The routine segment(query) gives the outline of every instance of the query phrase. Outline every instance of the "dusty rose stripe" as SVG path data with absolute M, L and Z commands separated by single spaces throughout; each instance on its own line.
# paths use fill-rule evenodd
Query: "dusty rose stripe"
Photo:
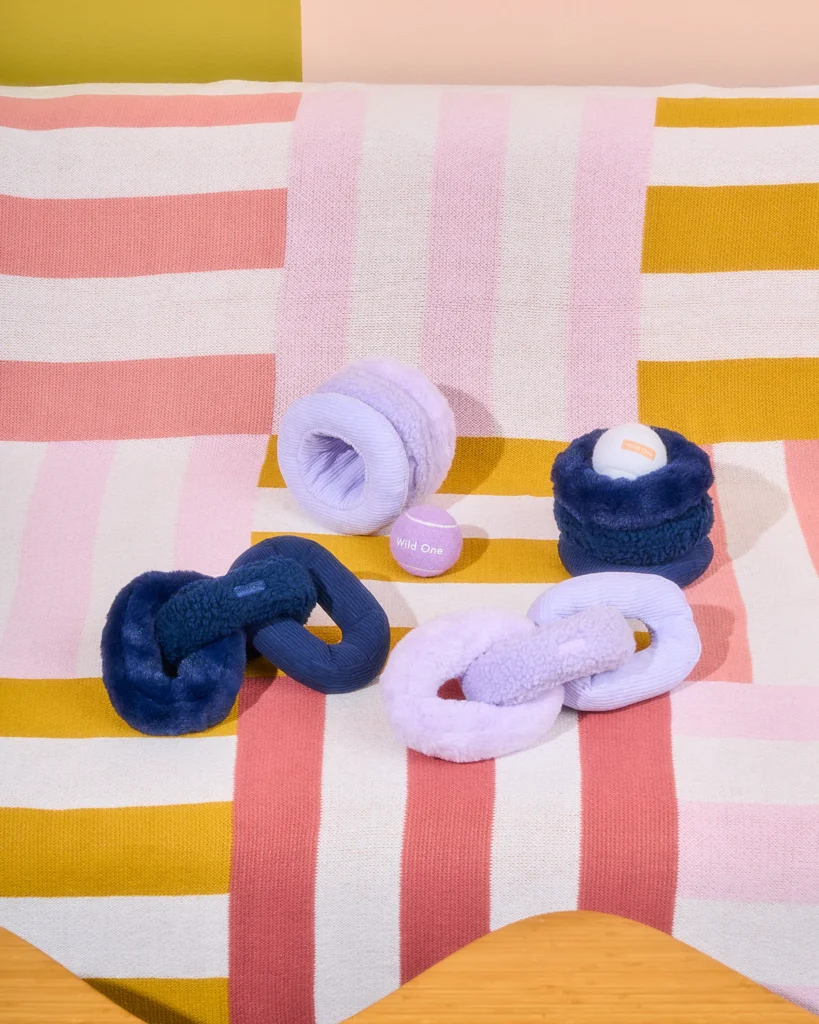
M 286 227 L 286 190 L 270 189 L 182 195 L 84 199 L 40 199 L 0 196 L 0 274 L 55 278 L 121 277 L 220 270 L 278 268 L 283 265 Z
M 293 129 L 288 194 L 287 251 L 278 318 L 276 422 L 293 400 L 307 393 L 345 363 L 358 207 L 358 177 L 362 151 L 367 98 L 362 90 L 307 94 L 303 97 Z
M 784 441 L 786 468 L 791 497 L 814 568 L 819 574 L 819 506 L 816 489 L 819 478 L 819 440 Z
M 401 975 L 402 983 L 490 930 L 490 860 L 494 794 L 494 761 L 459 764 L 437 760 L 408 751 L 408 786 L 401 887 Z
M 104 490 L 116 449 L 116 443 L 75 443 L 50 445 L 45 455 L 31 500 L 25 531 L 21 543 L 17 583 L 13 604 L 0 645 L 0 676 L 26 678 L 73 677 L 76 673 L 79 647 L 90 600 L 94 545 Z
M 0 362 L 4 385 L 4 399 L 0 406 L 0 435 L 7 441 L 94 440 L 269 432 L 274 390 L 274 357 L 270 355 L 228 355 L 83 363 Z
M 169 96 L 81 95 L 52 98 L 22 98 L 0 97 L 0 125 L 17 129 L 40 130 L 86 127 L 138 128 L 143 127 L 205 127 L 287 121 L 294 121 L 300 98 L 300 93 L 269 93 L 249 95 L 179 95 Z
M 640 273 L 645 196 L 649 180 L 655 107 L 654 98 L 593 95 L 587 101 L 581 132 L 575 190 L 566 369 L 567 377 L 567 431 L 570 438 L 594 428 L 638 419 L 637 368 L 641 289 Z
M 322 751 L 325 714 L 325 697 L 281 676 L 274 681 L 249 679 L 241 690 L 233 810 L 233 841 L 229 935 L 230 1017 L 232 1024 L 310 1024 L 314 1021 L 315 889 L 317 847 L 320 817 Z
M 672 927 L 676 894 L 678 849 L 677 805 L 670 732 L 670 703 L 667 695 L 617 711 L 598 714 L 581 714 L 579 726 L 582 781 L 581 863 L 578 909 L 605 912 L 631 918 L 670 933 Z
M 491 411 L 492 377 L 492 350 L 499 269 L 499 235 L 503 193 L 505 158 L 510 112 L 509 96 L 455 91 L 442 94 L 438 140 L 433 172 L 426 309 L 420 357 L 423 370 L 446 392 L 454 411 L 459 434 L 477 436 L 497 434 Z
M 679 808 L 680 834 L 679 897 L 708 900 L 813 904 L 819 891 L 819 815 L 815 806 L 788 806 L 745 803 L 715 803 L 681 802 Z
M 715 521 L 710 537 L 714 546 L 714 559 L 707 573 L 685 591 L 702 640 L 702 654 L 699 662 L 690 676 L 690 680 L 715 680 L 746 683 L 753 682 L 752 665 L 748 638 L 746 610 L 727 549 L 726 532 L 719 501 L 718 487 L 711 492 L 714 501 Z
M 674 734 L 714 738 L 733 737 L 748 739 L 796 740 L 819 741 L 819 686 L 737 686 L 731 682 L 713 682 L 707 686 L 692 684 L 678 689 L 672 696 L 672 726 Z
M 246 547 L 253 528 L 253 511 L 257 493 L 257 482 L 269 440 L 269 434 L 200 437 L 194 441 L 183 485 L 177 529 L 175 563 L 177 568 L 192 568 L 210 575 L 221 575 Z

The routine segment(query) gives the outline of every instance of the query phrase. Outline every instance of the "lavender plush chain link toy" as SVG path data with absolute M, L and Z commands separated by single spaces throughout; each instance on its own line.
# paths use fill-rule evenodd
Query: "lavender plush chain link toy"
M 680 587 L 663 577 L 646 574 L 606 573 L 577 577 L 553 586 L 534 602 L 527 619 L 507 612 L 484 610 L 460 612 L 438 618 L 413 630 L 397 645 L 381 678 L 388 716 L 399 738 L 410 748 L 434 757 L 463 763 L 488 759 L 529 748 L 545 739 L 563 705 L 582 710 L 612 710 L 665 693 L 684 680 L 699 660 L 701 646 L 693 616 Z M 651 644 L 637 653 L 629 618 L 642 620 L 650 632 Z M 453 679 L 460 681 L 466 700 L 447 700 L 438 695 L 442 686 Z
M 351 364 L 320 386 L 315 392 L 294 402 L 284 414 L 278 437 L 278 461 L 281 473 L 296 502 L 318 522 L 338 532 L 349 534 L 370 534 L 393 522 L 405 508 L 419 503 L 439 489 L 453 461 L 456 434 L 454 418 L 446 399 L 421 371 L 391 359 L 370 359 Z

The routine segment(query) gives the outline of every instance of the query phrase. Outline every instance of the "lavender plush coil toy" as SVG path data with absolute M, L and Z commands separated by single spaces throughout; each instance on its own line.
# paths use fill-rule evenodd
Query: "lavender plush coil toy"
M 457 762 L 479 761 L 526 749 L 545 740 L 562 706 L 594 711 L 614 710 L 665 693 L 686 679 L 699 659 L 701 646 L 693 615 L 679 586 L 660 576 L 631 573 L 604 573 L 573 578 L 551 588 L 535 601 L 527 618 L 506 612 L 483 610 L 460 612 L 438 618 L 413 630 L 396 647 L 381 678 L 387 714 L 396 733 L 407 746 L 427 755 Z M 644 621 L 651 638 L 650 647 L 637 653 L 629 618 Z M 459 680 L 466 700 L 447 700 L 438 695 L 441 687 L 452 679 Z
M 405 508 L 423 501 L 440 487 L 453 460 L 456 433 L 453 413 L 441 392 L 418 370 L 391 359 L 371 359 L 352 364 L 325 382 L 313 393 L 291 404 L 283 417 L 278 436 L 278 460 L 281 473 L 296 502 L 318 522 L 343 534 L 371 534 L 393 522 Z

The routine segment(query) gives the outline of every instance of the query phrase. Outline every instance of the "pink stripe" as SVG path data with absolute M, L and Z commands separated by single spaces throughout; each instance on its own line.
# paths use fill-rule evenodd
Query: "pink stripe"
M 425 320 L 420 353 L 422 368 L 445 392 L 454 411 L 459 435 L 496 435 L 498 429 L 491 414 L 492 388 L 492 352 L 499 267 L 499 239 L 510 106 L 509 95 L 456 92 L 443 93 L 432 185 L 428 273 Z
M 706 685 L 692 683 L 674 692 L 672 699 L 672 726 L 674 734 L 709 737 L 733 737 L 749 739 L 792 740 L 819 740 L 819 686 L 738 686 L 732 682 L 711 682 Z
M 0 125 L 17 129 L 38 130 L 85 127 L 139 128 L 144 127 L 206 127 L 245 124 L 294 121 L 300 98 L 300 93 L 266 93 L 251 95 L 186 95 L 164 96 L 138 95 L 80 95 L 51 98 L 22 98 L 0 97 Z
M 288 195 L 287 247 L 284 278 L 278 318 L 276 425 L 285 409 L 297 398 L 312 391 L 323 380 L 345 364 L 358 208 L 358 174 L 362 151 L 367 97 L 363 91 L 339 91 L 304 95 L 293 129 Z
M 283 188 L 199 194 L 91 199 L 34 199 L 0 195 L 0 274 L 55 278 L 121 277 L 220 270 L 277 268 L 283 266 L 286 224 L 286 192 Z
M 16 589 L 13 604 L 0 645 L 0 676 L 27 678 L 70 677 L 75 675 L 81 638 L 90 599 L 94 545 L 104 490 L 116 449 L 115 443 L 75 443 L 49 445 L 31 500 L 25 531 L 22 539 Z
M 712 490 L 715 516 L 711 537 L 714 548 L 714 559 L 706 574 L 685 591 L 702 640 L 702 657 L 689 678 L 693 680 L 715 680 L 748 683 L 752 682 L 752 666 L 748 639 L 746 611 L 728 552 L 725 527 L 720 508 L 718 490 Z
M 248 679 L 241 690 L 233 808 L 233 847 L 230 895 L 229 954 L 230 1021 L 234 1024 L 310 1024 L 314 1021 L 315 899 L 316 863 L 320 813 L 325 697 L 281 676 L 275 680 Z
M 175 565 L 179 568 L 193 569 L 211 575 L 221 575 L 248 545 L 253 526 L 253 512 L 260 469 L 264 461 L 269 434 L 200 437 L 194 442 L 183 484 L 177 530 Z
M 815 571 L 819 574 L 819 504 L 817 500 L 817 481 L 819 481 L 819 440 L 784 441 L 786 467 L 790 494 Z
M 96 440 L 244 433 L 269 433 L 274 390 L 274 357 L 270 355 L 228 355 L 81 363 L 1 362 L 5 393 L 0 408 L 0 436 L 7 441 Z
M 594 428 L 638 420 L 637 368 L 641 289 L 640 273 L 645 196 L 649 180 L 655 110 L 655 99 L 592 94 L 586 104 L 579 147 L 575 192 L 567 349 L 567 431 L 570 438 Z
M 680 898 L 768 902 L 815 903 L 819 889 L 819 815 L 815 806 L 788 806 L 741 803 L 714 803 L 680 802 L 679 807 L 680 838 L 678 890 Z

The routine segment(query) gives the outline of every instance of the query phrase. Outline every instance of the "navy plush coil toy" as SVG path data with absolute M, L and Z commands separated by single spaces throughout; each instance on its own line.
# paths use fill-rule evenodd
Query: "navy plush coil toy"
M 713 557 L 713 546 L 708 536 L 713 524 L 713 506 L 708 491 L 714 480 L 708 453 L 675 431 L 654 427 L 667 450 L 667 465 L 636 479 L 612 479 L 593 470 L 592 452 L 603 430 L 595 430 L 574 440 L 555 460 L 552 470 L 555 517 L 560 533 L 557 551 L 567 571 L 574 576 L 599 572 L 622 571 L 658 574 L 684 587 L 705 573 Z
M 132 728 L 150 735 L 175 735 L 203 731 L 221 722 L 230 713 L 244 677 L 247 655 L 257 650 L 290 676 L 323 693 L 340 693 L 360 688 L 379 675 L 389 652 L 389 624 L 383 609 L 361 582 L 322 546 L 306 538 L 282 537 L 265 541 L 244 553 L 224 577 L 213 578 L 194 572 L 146 572 L 128 583 L 113 601 L 102 635 L 103 680 L 114 709 Z M 342 642 L 329 646 L 305 629 L 304 625 L 318 602 L 342 629 Z

